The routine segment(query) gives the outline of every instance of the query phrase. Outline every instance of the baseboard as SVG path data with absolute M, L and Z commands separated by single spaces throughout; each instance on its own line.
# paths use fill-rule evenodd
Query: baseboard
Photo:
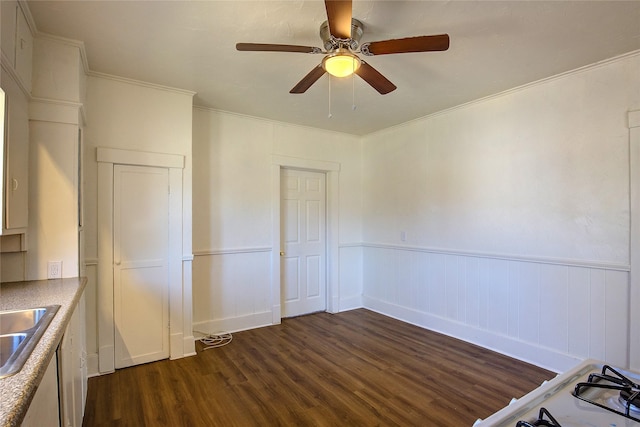
M 200 336 L 200 333 L 211 334 L 226 332 L 234 332 L 267 326 L 273 324 L 272 312 L 268 311 L 230 318 L 211 320 L 193 323 L 193 330 L 196 336 Z
M 555 372 L 564 372 L 577 364 L 581 360 L 576 357 L 558 352 L 552 349 L 546 348 L 481 329 L 471 327 L 467 325 L 427 313 L 364 296 L 362 301 L 365 308 L 396 319 L 486 348 L 491 350 Z
M 170 334 L 170 342 L 169 346 L 170 350 L 170 359 L 173 360 L 178 359 L 184 357 L 183 335 L 181 332 L 179 333 Z
M 360 308 L 363 308 L 363 297 L 360 295 L 349 297 L 341 298 L 339 302 L 339 312 L 347 311 Z
M 115 350 L 113 345 L 106 345 L 108 346 L 103 346 L 98 349 L 98 372 L 101 374 L 110 373 L 115 371 L 115 360 L 114 358 Z
M 97 353 L 87 354 L 87 375 L 89 378 L 101 375 L 99 371 L 99 358 Z
M 195 348 L 195 338 L 192 334 L 188 336 L 184 337 L 183 342 L 184 355 L 182 356 L 186 357 L 193 356 L 197 354 Z

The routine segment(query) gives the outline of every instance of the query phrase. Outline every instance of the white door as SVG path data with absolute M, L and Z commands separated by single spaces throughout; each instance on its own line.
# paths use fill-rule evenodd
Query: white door
M 169 197 L 169 176 L 166 168 L 114 165 L 114 185 L 113 228 L 115 351 L 115 367 L 119 368 L 169 358 L 168 247 Z
M 281 258 L 282 286 L 281 291 L 283 317 L 288 317 L 326 310 L 326 218 L 325 174 L 314 172 L 283 169 L 281 176 L 281 223 L 283 250 Z

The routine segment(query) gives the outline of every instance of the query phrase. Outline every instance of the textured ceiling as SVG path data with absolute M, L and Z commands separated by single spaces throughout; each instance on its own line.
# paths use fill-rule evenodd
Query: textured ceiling
M 318 27 L 326 19 L 323 1 L 31 1 L 27 2 L 39 31 L 84 42 L 90 70 L 197 92 L 194 101 L 196 105 L 315 127 L 362 135 L 534 81 L 625 53 L 640 49 L 640 1 L 353 1 L 353 16 L 365 24 L 362 42 L 421 35 L 448 33 L 451 39 L 450 50 L 443 52 L 415 53 L 371 57 L 367 61 L 399 88 L 388 95 L 380 95 L 359 78 L 330 79 L 325 75 L 303 95 L 291 95 L 288 91 L 322 59 L 322 55 L 273 52 L 237 52 L 235 42 L 281 43 L 322 47 Z

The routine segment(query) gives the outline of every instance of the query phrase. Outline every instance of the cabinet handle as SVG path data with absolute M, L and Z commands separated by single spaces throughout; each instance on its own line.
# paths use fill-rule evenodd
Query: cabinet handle
M 20 49 L 23 50 L 25 49 L 25 46 L 27 43 L 25 39 L 21 38 L 20 41 Z
M 13 178 L 12 179 L 12 190 L 15 191 L 18 189 L 19 183 L 17 179 Z

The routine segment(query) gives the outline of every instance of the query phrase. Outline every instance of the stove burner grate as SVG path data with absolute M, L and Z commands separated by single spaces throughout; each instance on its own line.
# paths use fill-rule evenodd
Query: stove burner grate
M 602 369 L 601 373 L 593 373 L 589 375 L 587 382 L 581 382 L 576 385 L 572 394 L 579 399 L 612 412 L 616 413 L 632 420 L 640 422 L 640 418 L 636 414 L 640 414 L 640 386 L 629 379 L 608 365 L 604 365 Z M 615 408 L 589 399 L 580 393 L 593 388 L 602 389 L 616 390 L 620 391 L 619 401 L 624 409 L 624 412 Z M 611 374 L 606 374 L 608 370 Z M 634 415 L 630 414 L 634 411 Z
M 640 414 L 640 391 L 630 391 L 626 389 L 620 391 L 619 402 L 624 406 L 629 408 L 630 412 L 634 412 Z
M 545 407 L 540 408 L 538 420 L 531 423 L 524 421 L 518 421 L 515 427 L 562 427 Z M 549 419 L 545 421 L 545 416 Z

